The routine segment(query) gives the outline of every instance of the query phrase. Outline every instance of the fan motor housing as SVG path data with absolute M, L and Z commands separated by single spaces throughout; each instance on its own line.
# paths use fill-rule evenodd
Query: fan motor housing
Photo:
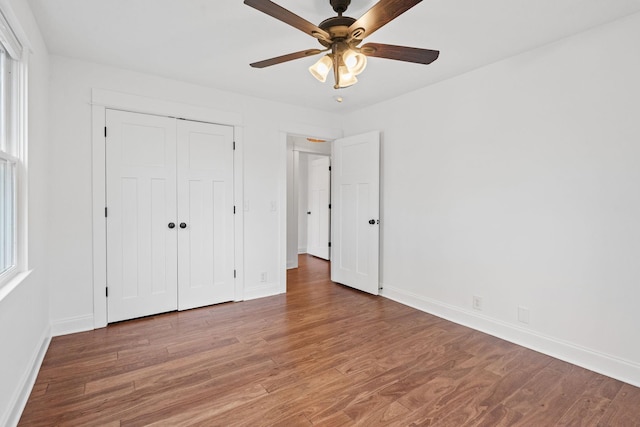
M 335 41 L 337 39 L 343 39 L 348 37 L 349 33 L 349 27 L 357 20 L 350 17 L 342 16 L 338 16 L 329 18 L 321 22 L 318 26 L 323 30 L 327 32 L 331 37 L 331 41 Z M 320 39 L 320 43 L 327 47 L 331 46 L 331 42 Z
M 330 0 L 330 3 L 333 9 L 336 13 L 341 14 L 345 12 L 350 4 L 351 0 Z

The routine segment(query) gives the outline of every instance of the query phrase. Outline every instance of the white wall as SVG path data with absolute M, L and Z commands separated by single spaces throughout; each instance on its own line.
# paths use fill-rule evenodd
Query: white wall
M 28 257 L 31 274 L 10 293 L 0 298 L 0 389 L 0 425 L 8 426 L 16 424 L 29 393 L 43 355 L 50 338 L 47 276 L 45 259 L 46 255 L 47 229 L 48 191 L 47 174 L 49 162 L 48 117 L 48 90 L 49 56 L 26 0 L 0 0 L 3 10 L 12 9 L 29 42 L 31 49 L 29 64 L 28 91 L 29 115 L 28 138 L 28 202 L 30 210 L 28 216 Z
M 286 147 L 282 139 L 282 132 L 299 125 L 322 128 L 330 126 L 338 120 L 336 116 L 328 113 L 261 100 L 139 73 L 52 55 L 51 98 L 51 134 L 55 149 L 51 154 L 51 206 L 48 213 L 51 221 L 50 278 L 52 284 L 51 313 L 55 331 L 66 332 L 81 328 L 91 321 L 93 309 L 91 247 L 92 242 L 91 205 L 91 88 L 98 88 L 241 114 L 243 121 L 244 164 L 244 196 L 249 210 L 244 212 L 245 226 L 245 297 L 254 297 L 284 291 L 284 280 L 279 271 L 285 261 L 280 256 L 280 217 L 286 214 L 286 191 L 281 194 L 279 188 L 286 178 L 284 174 Z M 260 282 L 262 271 L 267 273 L 267 283 Z M 270 209 L 273 201 L 277 210 Z
M 628 381 L 640 386 L 640 285 L 640 125 L 638 103 L 640 96 L 640 14 L 635 15 L 346 116 L 345 135 L 376 129 L 382 130 L 382 282 L 387 296 Z M 518 305 L 530 309 L 530 324 L 517 321 Z M 472 310 L 472 295 L 482 297 L 483 311 Z

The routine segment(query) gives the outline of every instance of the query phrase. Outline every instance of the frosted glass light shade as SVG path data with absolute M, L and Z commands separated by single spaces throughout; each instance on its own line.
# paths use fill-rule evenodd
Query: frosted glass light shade
M 349 71 L 346 66 L 341 66 L 338 68 L 339 74 L 339 87 L 342 88 L 350 86 L 354 84 L 358 81 L 355 75 Z
M 348 48 L 343 54 L 343 60 L 345 64 L 348 69 L 352 74 L 357 75 L 361 73 L 366 67 L 367 63 L 367 57 L 360 53 L 354 51 Z
M 332 59 L 327 55 L 325 55 L 313 65 L 309 69 L 310 73 L 319 81 L 323 83 L 325 82 L 328 74 L 331 69 L 332 65 Z

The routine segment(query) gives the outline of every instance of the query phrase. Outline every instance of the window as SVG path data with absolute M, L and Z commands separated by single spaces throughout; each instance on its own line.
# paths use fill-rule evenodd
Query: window
M 19 212 L 19 191 L 23 173 L 22 152 L 22 128 L 25 118 L 23 114 L 23 91 L 22 87 L 24 68 L 21 60 L 22 46 L 8 22 L 5 14 L 0 9 L 0 287 L 18 271 L 19 258 L 18 251 L 20 219 Z

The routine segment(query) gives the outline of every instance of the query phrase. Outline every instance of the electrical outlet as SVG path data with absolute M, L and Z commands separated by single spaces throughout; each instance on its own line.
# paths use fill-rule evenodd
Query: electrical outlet
M 261 282 L 267 282 L 267 272 L 262 272 L 261 275 Z
M 481 298 L 477 296 L 473 296 L 472 305 L 473 309 L 480 311 L 482 310 L 482 298 Z
M 522 306 L 518 306 L 518 319 L 521 323 L 528 324 L 529 324 L 530 318 L 530 313 L 528 308 Z

